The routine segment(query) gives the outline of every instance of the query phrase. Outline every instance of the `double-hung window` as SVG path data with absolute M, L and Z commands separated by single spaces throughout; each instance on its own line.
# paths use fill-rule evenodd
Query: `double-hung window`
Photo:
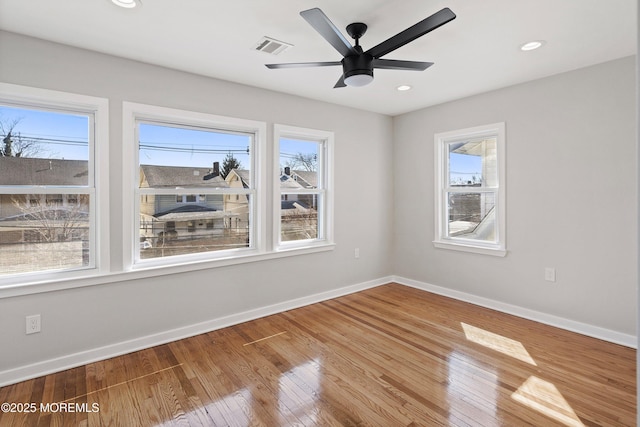
M 273 167 L 276 173 L 275 192 L 276 214 L 274 220 L 274 241 L 278 249 L 284 249 L 310 245 L 332 243 L 332 200 L 330 167 L 334 134 L 330 132 L 278 125 L 275 128 L 276 163 Z
M 434 246 L 439 247 L 502 256 L 506 255 L 505 246 L 505 161 L 504 157 L 505 133 L 504 122 L 490 125 L 436 134 L 435 138 L 436 180 L 436 221 Z
M 96 270 L 108 263 L 108 231 L 99 224 L 108 224 L 106 201 L 108 197 L 106 170 L 108 166 L 107 137 L 107 119 L 108 105 L 105 99 L 5 84 L 0 84 L 0 283 L 20 282 L 86 275 L 88 270 Z
M 259 151 L 258 134 L 264 134 L 264 125 L 260 123 L 180 110 L 130 103 L 124 103 L 125 140 L 134 136 L 135 162 L 130 162 L 127 168 L 133 179 L 133 206 L 124 208 L 131 224 L 128 249 L 135 265 L 174 264 L 194 260 L 220 259 L 258 251 L 257 176 Z

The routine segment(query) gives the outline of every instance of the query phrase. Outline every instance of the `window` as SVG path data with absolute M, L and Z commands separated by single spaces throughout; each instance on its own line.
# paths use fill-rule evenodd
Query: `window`
M 139 228 L 140 240 L 150 242 L 150 247 L 140 253 L 140 259 L 146 259 L 245 248 L 250 247 L 253 235 L 250 220 L 252 207 L 251 200 L 255 193 L 251 184 L 252 148 L 254 144 L 254 134 L 186 124 L 178 125 L 141 119 L 135 124 L 139 140 L 139 182 L 138 193 L 141 201 L 138 207 Z M 231 189 L 227 179 L 236 174 L 245 176 L 247 186 Z M 209 220 L 213 225 L 208 228 L 198 228 L 195 223 Z M 239 201 L 229 204 L 228 192 L 232 191 Z M 151 228 L 144 230 L 142 217 L 151 221 Z M 196 191 L 197 193 L 175 194 L 176 190 L 183 191 Z M 233 168 L 224 168 L 233 161 Z M 146 195 L 147 203 L 141 203 Z
M 176 198 L 176 203 L 206 203 L 206 195 L 177 195 Z M 148 202 L 148 198 L 146 199 L 147 201 L 145 202 Z M 147 197 L 147 195 L 144 196 Z
M 259 249 L 256 224 L 259 194 L 256 186 L 259 145 L 257 141 L 261 124 L 253 122 L 185 111 L 128 103 L 124 103 L 125 120 L 130 120 L 134 132 L 125 138 L 134 136 L 135 160 L 129 170 L 136 185 L 131 194 L 133 217 L 130 239 L 126 249 L 131 251 L 132 265 L 154 265 L 160 263 L 182 263 L 188 260 L 203 260 L 242 255 Z
M 108 243 L 108 229 L 98 229 L 98 223 L 108 223 L 106 216 L 108 195 L 105 174 L 107 166 L 107 101 L 103 99 L 5 84 L 0 84 L 0 216 L 0 284 L 17 282 L 25 283 L 25 275 L 31 275 L 34 280 L 62 275 L 69 277 L 86 274 L 91 269 L 98 271 L 101 266 L 106 264 Z M 95 160 L 99 155 L 102 159 L 99 166 Z
M 277 214 L 274 219 L 274 241 L 280 249 L 319 243 L 330 243 L 332 239 L 332 200 L 330 167 L 333 139 L 333 133 L 285 126 L 276 126 L 275 131 L 277 162 L 275 169 L 277 176 L 275 187 Z
M 505 197 L 504 184 L 505 170 L 504 161 L 505 127 L 504 123 L 490 125 L 437 134 L 435 135 L 436 157 L 436 238 L 433 245 L 440 248 L 454 249 L 501 256 L 505 256 Z

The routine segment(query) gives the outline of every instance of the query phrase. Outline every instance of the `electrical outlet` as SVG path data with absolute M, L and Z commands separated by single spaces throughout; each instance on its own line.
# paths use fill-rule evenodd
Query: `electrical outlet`
M 555 268 L 554 268 L 549 267 L 545 268 L 545 280 L 551 282 L 555 282 L 556 280 L 556 272 Z
M 26 319 L 26 334 L 30 334 L 37 333 L 41 332 L 41 318 L 40 314 L 36 315 L 27 316 Z
M 354 257 L 357 259 L 359 259 L 360 255 L 360 250 L 359 248 L 355 248 L 354 251 Z

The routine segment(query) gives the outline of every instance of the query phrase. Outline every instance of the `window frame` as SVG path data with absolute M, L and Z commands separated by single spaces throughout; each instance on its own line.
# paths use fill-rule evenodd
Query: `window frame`
M 434 134 L 435 157 L 435 238 L 433 242 L 435 248 L 448 249 L 503 257 L 507 254 L 506 243 L 506 188 L 505 184 L 506 176 L 505 158 L 506 130 L 504 122 L 490 124 Z M 459 142 L 469 139 L 488 138 L 496 137 L 497 163 L 497 187 L 469 187 L 453 190 L 449 184 L 449 170 L 448 166 L 449 158 L 448 143 Z M 452 237 L 448 235 L 448 213 L 449 209 L 448 196 L 449 192 L 470 193 L 495 193 L 496 241 L 492 242 Z
M 245 257 L 265 252 L 264 225 L 264 215 L 259 211 L 265 200 L 265 189 L 256 184 L 264 181 L 264 152 L 266 132 L 266 124 L 262 122 L 227 117 L 204 113 L 130 102 L 123 102 L 123 154 L 124 190 L 123 194 L 124 234 L 123 238 L 124 270 L 128 271 L 167 266 L 172 266 Z M 247 133 L 253 135 L 251 160 L 250 164 L 252 188 L 248 189 L 233 188 L 205 189 L 176 188 L 166 189 L 142 189 L 138 187 L 139 166 L 138 123 L 145 123 L 167 126 L 203 129 L 213 131 Z M 139 197 L 150 194 L 195 194 L 197 201 L 202 195 L 215 194 L 225 195 L 238 194 L 250 195 L 249 217 L 251 242 L 249 248 L 228 249 L 146 259 L 141 259 L 139 246 L 140 208 Z
M 306 248 L 328 246 L 334 245 L 333 236 L 333 162 L 334 132 L 278 124 L 274 124 L 273 148 L 274 160 L 273 168 L 274 172 L 273 187 L 273 221 L 272 226 L 274 251 L 278 252 Z M 281 241 L 281 199 L 283 195 L 280 184 L 280 142 L 281 138 L 294 139 L 318 143 L 319 147 L 318 154 L 318 184 L 316 189 L 294 189 L 288 190 L 283 193 L 304 195 L 313 194 L 318 195 L 317 219 L 318 223 L 318 237 L 314 239 L 287 241 Z
M 13 285 L 30 285 L 45 282 L 60 281 L 83 277 L 91 277 L 107 273 L 110 267 L 109 220 L 109 131 L 109 101 L 105 98 L 4 83 L 0 83 L 0 104 L 27 109 L 34 109 L 62 113 L 85 115 L 89 117 L 88 168 L 89 172 L 87 186 L 52 185 L 48 186 L 32 185 L 0 186 L 0 194 L 37 195 L 61 194 L 64 201 L 71 195 L 89 195 L 89 264 L 84 266 L 59 270 L 52 269 L 12 274 L 0 278 L 0 289 Z

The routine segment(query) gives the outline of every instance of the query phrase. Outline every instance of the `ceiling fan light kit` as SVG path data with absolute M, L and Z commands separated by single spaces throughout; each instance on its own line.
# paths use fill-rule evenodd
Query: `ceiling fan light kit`
M 359 55 L 352 55 L 345 57 L 342 61 L 344 82 L 346 85 L 358 87 L 367 85 L 373 81 L 373 57 L 365 54 L 361 54 Z
M 367 85 L 373 81 L 373 72 L 371 71 L 367 72 L 362 70 L 356 70 L 355 72 L 351 72 L 351 75 L 347 75 L 344 79 L 344 83 L 349 86 L 356 87 L 361 87 Z
M 337 28 L 318 7 L 300 12 L 303 18 L 328 42 L 343 56 L 342 61 L 271 64 L 265 64 L 268 69 L 277 69 L 307 67 L 317 67 L 343 65 L 343 73 L 334 88 L 349 86 L 359 87 L 367 85 L 373 81 L 373 72 L 375 68 L 381 69 L 422 71 L 431 66 L 432 62 L 426 62 L 380 59 L 385 55 L 438 28 L 456 18 L 455 14 L 448 8 L 443 9 L 368 50 L 364 52 L 358 40 L 366 33 L 367 25 L 363 23 L 351 23 L 346 28 L 347 32 L 355 41 L 353 47 Z

